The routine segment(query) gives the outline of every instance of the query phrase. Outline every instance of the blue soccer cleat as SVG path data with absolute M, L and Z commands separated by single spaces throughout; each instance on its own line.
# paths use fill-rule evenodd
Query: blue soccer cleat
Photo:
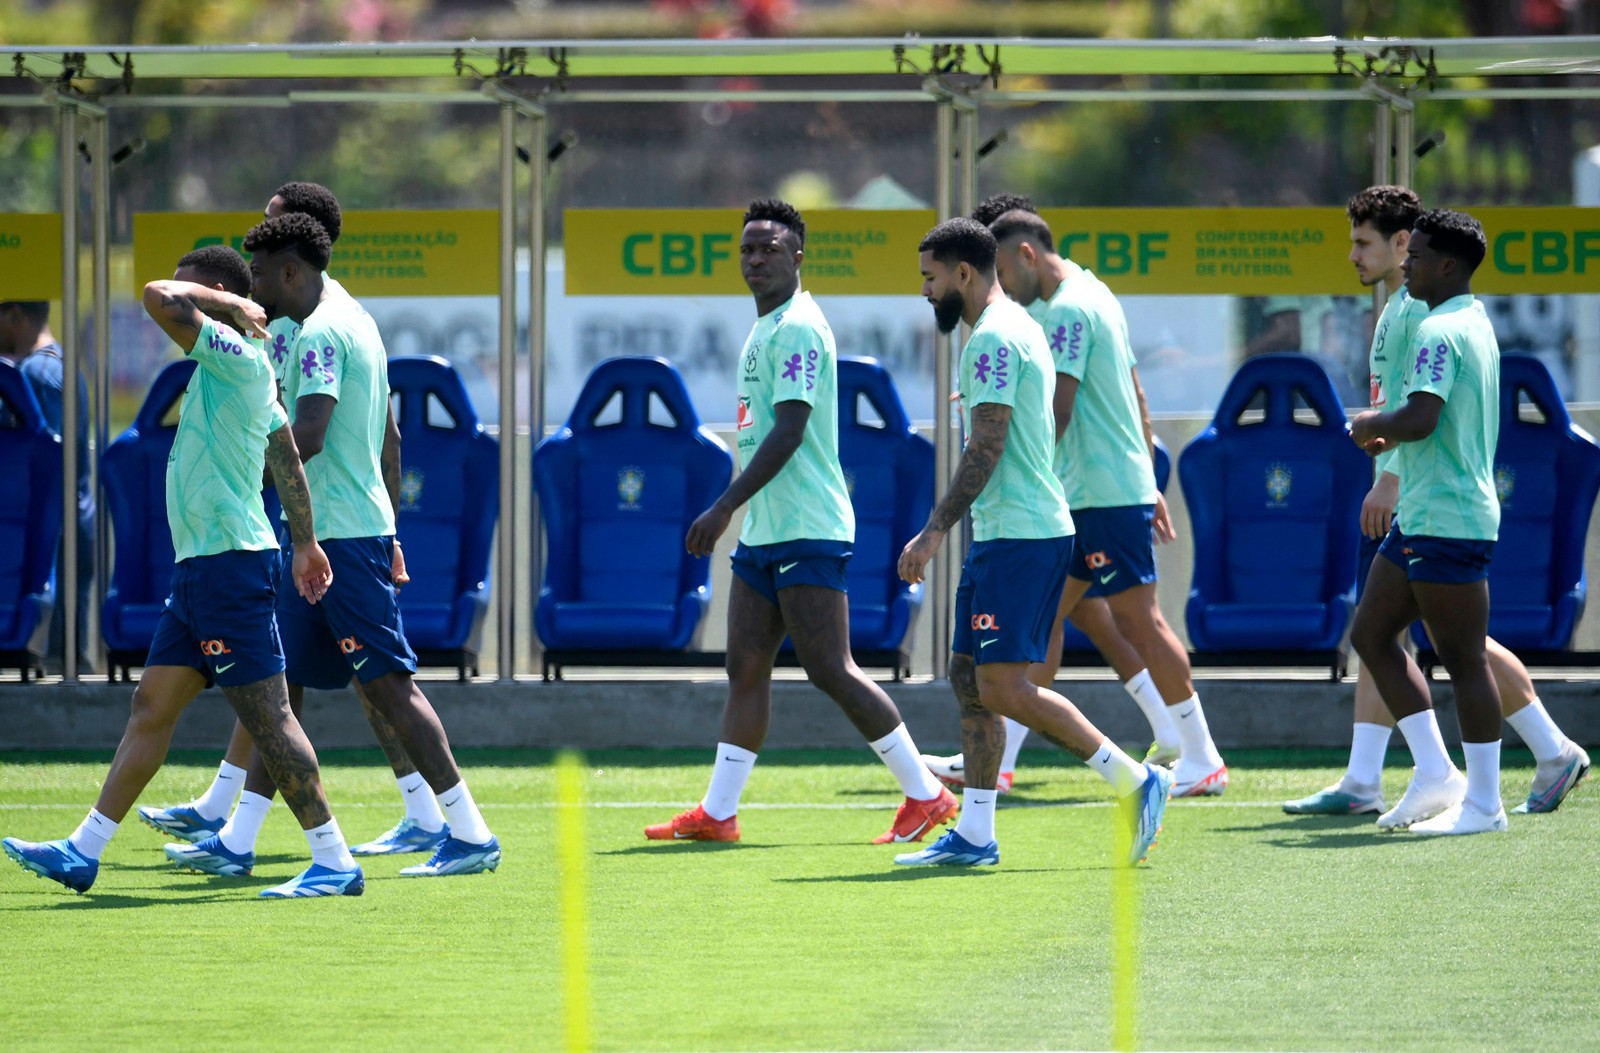
M 92 886 L 98 874 L 98 861 L 85 857 L 65 839 L 36 843 L 9 837 L 0 842 L 5 854 L 35 875 L 53 880 L 78 893 L 87 892 Z
M 351 847 L 350 852 L 355 856 L 372 856 L 424 852 L 434 852 L 450 837 L 448 824 L 438 831 L 426 831 L 412 818 L 406 817 L 385 833 L 371 841 Z
M 1551 764 L 1538 764 L 1532 787 L 1526 801 L 1513 810 L 1513 814 L 1532 814 L 1554 812 L 1590 770 L 1590 759 L 1587 753 L 1569 740 L 1561 753 Z
M 1124 799 L 1132 824 L 1132 843 L 1127 862 L 1130 867 L 1143 861 L 1155 843 L 1161 830 L 1165 810 L 1172 791 L 1175 775 L 1166 768 L 1146 763 L 1147 778 L 1135 793 Z
M 946 832 L 929 847 L 918 852 L 898 855 L 894 859 L 895 864 L 907 866 L 995 866 L 999 861 L 998 842 L 993 840 L 986 846 L 974 846 L 953 829 Z
M 253 870 L 254 852 L 235 853 L 228 849 L 216 834 L 193 844 L 167 844 L 164 849 L 166 856 L 180 867 L 211 875 L 235 877 L 249 876 Z
M 364 876 L 360 866 L 348 871 L 341 871 L 313 863 L 310 867 L 288 882 L 262 890 L 258 895 L 262 898 L 305 898 L 335 896 L 361 896 L 364 891 Z
M 467 842 L 454 837 L 447 838 L 426 863 L 404 868 L 399 872 L 403 876 L 452 876 L 494 871 L 501 861 L 501 850 L 497 839 L 491 836 L 488 842 L 480 845 Z
M 226 818 L 208 819 L 200 815 L 192 805 L 180 805 L 167 808 L 142 806 L 137 809 L 138 819 L 158 831 L 185 842 L 193 843 L 220 832 L 226 824 Z

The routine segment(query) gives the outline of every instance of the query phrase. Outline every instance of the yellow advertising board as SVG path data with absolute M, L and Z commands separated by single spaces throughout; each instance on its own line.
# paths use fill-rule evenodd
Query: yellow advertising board
M 567 210 L 564 214 L 567 295 L 729 295 L 748 294 L 739 271 L 738 249 L 743 211 L 739 209 L 637 210 Z M 838 295 L 880 295 L 915 294 L 921 289 L 915 247 L 935 222 L 932 210 L 875 210 L 821 209 L 806 212 L 804 283 L 812 293 Z
M 1172 208 L 1042 209 L 1062 254 L 1093 270 L 1121 295 L 1356 295 L 1363 291 L 1349 262 L 1349 223 L 1341 208 Z M 739 210 L 570 210 L 565 213 L 566 290 L 569 295 L 729 295 L 745 293 L 737 265 Z M 1490 252 L 1474 281 L 1475 292 L 1494 294 L 1593 292 L 1600 288 L 1600 209 L 1572 207 L 1469 208 L 1485 226 Z M 916 295 L 920 289 L 916 247 L 935 219 L 929 210 L 839 210 L 808 211 L 804 284 L 812 293 L 837 295 Z
M 62 242 L 61 219 L 59 213 L 21 214 L 0 214 L 0 301 L 59 301 L 62 290 Z
M 378 210 L 343 212 L 341 236 L 335 245 L 328 273 L 357 296 L 435 296 L 496 295 L 499 290 L 499 218 L 494 210 Z M 135 292 L 147 281 L 170 276 L 179 257 L 197 247 L 226 243 L 240 249 L 245 233 L 262 219 L 260 212 L 208 212 L 204 213 L 137 213 L 134 217 Z

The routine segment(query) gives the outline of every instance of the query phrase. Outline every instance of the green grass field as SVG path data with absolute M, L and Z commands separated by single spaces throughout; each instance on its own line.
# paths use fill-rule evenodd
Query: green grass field
M 0 860 L 0 1045 L 9 1050 L 79 1048 L 562 1049 L 568 1042 L 561 875 L 555 841 L 559 814 L 583 830 L 589 1044 L 597 1050 L 1111 1048 L 1114 1022 L 1130 1023 L 1140 1049 L 1590 1049 L 1598 1047 L 1596 937 L 1600 932 L 1600 798 L 1586 785 L 1554 816 L 1514 817 L 1510 833 L 1441 842 L 1377 833 L 1368 820 L 1288 818 L 1275 803 L 1330 782 L 1344 758 L 1337 753 L 1232 753 L 1234 783 L 1222 802 L 1175 801 L 1151 863 L 1132 876 L 1107 866 L 1114 814 L 1096 778 L 1054 752 L 1025 752 L 1018 789 L 999 812 L 1002 865 L 981 871 L 895 870 L 892 847 L 865 843 L 888 826 L 896 799 L 889 776 L 862 751 L 764 754 L 746 796 L 740 845 L 646 844 L 639 828 L 699 798 L 710 751 L 589 755 L 580 782 L 587 807 L 559 813 L 549 753 L 462 751 L 463 768 L 507 852 L 499 874 L 430 881 L 396 876 L 414 856 L 369 861 L 362 899 L 265 903 L 253 894 L 304 866 L 305 842 L 281 806 L 266 825 L 254 877 L 227 881 L 174 872 L 161 855 L 162 838 L 130 817 L 108 852 L 96 888 L 81 898 Z M 0 833 L 35 839 L 66 836 L 92 802 L 108 756 L 0 754 Z M 351 841 L 373 837 L 399 817 L 393 782 L 376 752 L 324 754 L 329 797 Z M 1113 883 L 1121 875 L 1137 904 L 1137 996 L 1113 1009 Z M 176 755 L 145 795 L 145 803 L 174 803 L 202 790 L 214 769 L 215 755 Z M 1527 754 L 1507 752 L 1506 803 L 1521 801 L 1531 772 Z M 1408 772 L 1389 768 L 1385 791 L 1395 800 Z

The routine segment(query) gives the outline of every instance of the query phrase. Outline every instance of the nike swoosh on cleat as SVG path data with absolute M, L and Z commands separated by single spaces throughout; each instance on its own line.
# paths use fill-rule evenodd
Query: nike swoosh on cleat
M 226 665 L 216 667 L 216 674 L 220 675 L 226 672 L 235 666 L 238 663 L 230 663 Z
M 905 836 L 895 835 L 895 841 L 903 843 L 913 842 L 927 830 L 928 824 L 926 820 L 915 830 Z

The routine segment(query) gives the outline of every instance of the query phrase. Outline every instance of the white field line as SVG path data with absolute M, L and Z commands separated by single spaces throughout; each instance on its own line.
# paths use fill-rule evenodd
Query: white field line
M 550 809 L 560 807 L 576 807 L 596 809 L 680 809 L 693 802 L 679 800 L 625 802 L 589 801 L 576 805 L 559 804 L 553 801 L 478 802 L 481 809 L 489 811 Z M 861 802 L 775 803 L 741 802 L 740 811 L 889 811 L 898 807 L 898 802 Z M 1196 799 L 1175 805 L 1181 808 L 1281 808 L 1282 801 L 1257 801 Z M 1003 802 L 1000 807 L 1005 809 L 1104 808 L 1116 803 L 1111 800 L 1060 802 Z M 14 803 L 0 802 L 0 811 L 27 811 L 60 809 L 81 810 L 84 804 Z M 394 802 L 346 802 L 337 805 L 336 810 L 397 807 Z

